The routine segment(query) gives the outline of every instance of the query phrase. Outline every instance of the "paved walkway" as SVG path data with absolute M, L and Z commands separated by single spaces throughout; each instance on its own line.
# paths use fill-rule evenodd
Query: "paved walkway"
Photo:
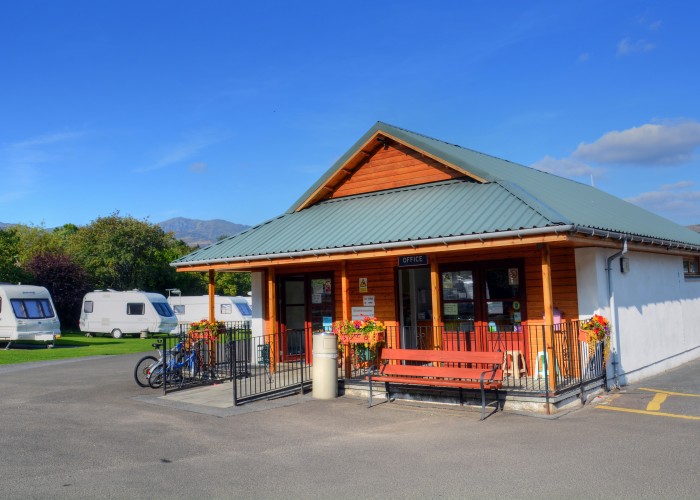
M 158 389 L 151 394 L 136 397 L 137 400 L 157 405 L 170 407 L 176 409 L 222 417 L 231 416 L 295 405 L 312 399 L 311 392 L 301 396 L 297 395 L 260 400 L 236 406 L 233 405 L 232 384 L 224 381 L 224 383 L 202 387 L 171 392 L 165 395 Z

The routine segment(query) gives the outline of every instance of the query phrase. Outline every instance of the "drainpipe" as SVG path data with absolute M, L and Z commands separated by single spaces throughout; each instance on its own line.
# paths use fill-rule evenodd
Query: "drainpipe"
M 612 269 L 611 265 L 613 261 L 627 253 L 628 251 L 627 239 L 624 239 L 622 250 L 607 258 L 607 264 L 606 269 L 607 278 L 608 298 L 611 316 L 611 336 L 610 340 L 611 346 L 611 364 L 613 369 L 614 389 L 619 389 L 620 385 L 619 386 L 617 367 L 619 360 L 618 352 L 619 348 L 618 323 L 618 318 L 616 306 L 612 278 Z M 607 376 L 606 383 L 607 385 Z

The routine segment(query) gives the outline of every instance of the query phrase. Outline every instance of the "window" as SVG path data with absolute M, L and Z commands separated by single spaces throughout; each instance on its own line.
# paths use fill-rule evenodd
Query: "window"
M 153 305 L 155 309 L 160 316 L 167 317 L 173 317 L 174 313 L 169 304 L 165 302 L 154 302 Z
M 94 309 L 94 302 L 92 301 L 85 301 L 84 304 L 83 311 L 86 313 L 92 313 Z
M 144 315 L 145 313 L 145 304 L 143 303 L 127 303 L 127 315 Z
M 700 277 L 700 273 L 699 258 L 695 257 L 687 257 L 683 259 L 683 266 L 684 274 L 687 276 Z
M 220 310 L 221 314 L 232 314 L 232 305 L 230 304 L 221 304 L 221 306 Z
M 474 284 L 474 274 L 472 270 L 459 270 L 455 271 L 442 272 L 443 317 L 446 324 L 456 324 L 466 322 L 470 325 L 465 327 L 471 328 L 475 319 Z
M 48 299 L 11 299 L 11 303 L 15 316 L 21 319 L 41 319 L 54 317 L 54 312 L 50 302 Z
M 174 305 L 173 308 L 175 314 L 177 315 L 181 315 L 185 314 L 185 310 L 186 306 L 184 305 Z
M 250 307 L 247 303 L 240 303 L 236 302 L 235 304 L 242 316 L 252 316 L 252 311 Z

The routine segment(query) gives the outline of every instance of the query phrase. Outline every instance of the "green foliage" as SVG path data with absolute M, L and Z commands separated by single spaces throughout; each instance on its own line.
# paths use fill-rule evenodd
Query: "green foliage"
M 76 261 L 87 271 L 91 281 L 97 288 L 109 288 L 124 290 L 137 288 L 151 290 L 163 290 L 168 287 L 166 275 L 170 274 L 169 260 L 173 254 L 169 252 L 169 236 L 158 226 L 130 217 L 122 217 L 116 212 L 109 216 L 98 218 L 89 225 L 79 230 L 73 237 Z
M 215 281 L 216 292 L 222 295 L 228 295 L 233 296 L 238 295 L 245 296 L 252 290 L 251 273 L 227 273 L 221 272 L 216 274 Z
M 16 225 L 4 230 L 0 229 L 0 282 L 19 283 L 19 282 L 26 283 L 31 281 L 31 274 L 21 267 L 20 257 L 22 253 L 22 244 Z
M 28 263 L 26 267 L 33 275 L 36 283 L 47 288 L 52 295 L 55 307 L 63 328 L 69 327 L 77 328 L 80 315 L 80 310 L 84 294 L 90 290 L 85 271 L 73 261 L 70 256 L 60 253 L 47 253 L 35 255 Z

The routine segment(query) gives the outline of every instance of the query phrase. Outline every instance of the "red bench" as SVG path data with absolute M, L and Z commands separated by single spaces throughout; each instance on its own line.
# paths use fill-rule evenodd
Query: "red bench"
M 481 389 L 482 413 L 481 420 L 485 419 L 485 390 L 496 390 L 496 410 L 498 410 L 498 389 L 502 387 L 503 375 L 502 364 L 504 357 L 502 352 L 449 351 L 383 348 L 381 352 L 379 369 L 374 373 L 370 372 L 366 378 L 370 385 L 369 407 L 372 407 L 372 381 L 385 382 L 386 396 L 390 402 L 390 384 L 444 387 L 460 389 L 460 404 L 462 404 L 462 389 Z

